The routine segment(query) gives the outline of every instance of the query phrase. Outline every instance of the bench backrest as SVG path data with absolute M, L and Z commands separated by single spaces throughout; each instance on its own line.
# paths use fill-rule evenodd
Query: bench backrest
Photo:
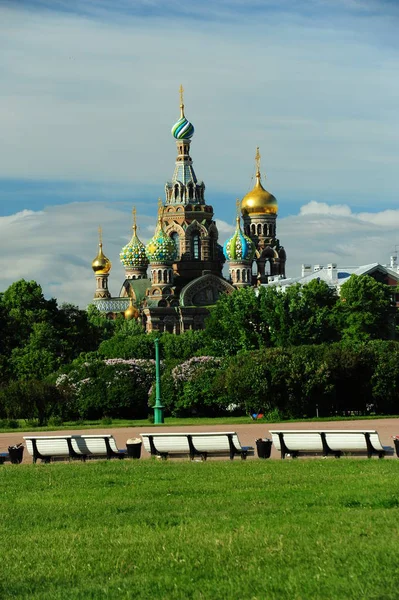
M 284 440 L 290 450 L 301 451 L 323 452 L 323 447 L 320 433 L 325 433 L 325 438 L 328 446 L 332 451 L 355 452 L 367 452 L 367 445 L 365 433 L 369 434 L 369 438 L 372 445 L 375 450 L 384 451 L 376 430 L 286 430 L 274 431 L 270 430 L 274 444 L 277 450 L 281 450 L 279 433 L 284 434 Z
M 313 431 L 283 431 L 284 439 L 290 450 L 300 451 L 307 450 L 315 452 L 323 452 L 323 446 L 320 433 Z M 270 431 L 273 443 L 277 450 L 281 450 L 280 438 L 277 431 Z
M 115 452 L 119 452 L 115 440 L 111 434 L 103 434 L 101 435 L 88 435 L 74 436 L 72 439 L 72 448 L 76 453 L 86 455 L 107 456 L 107 449 L 105 441 L 105 438 L 108 438 L 111 449 Z
M 141 436 L 143 440 L 144 446 L 147 451 L 151 453 L 151 448 L 149 439 L 151 435 L 155 446 L 158 452 L 173 453 L 189 453 L 190 448 L 187 436 L 191 436 L 193 444 L 196 450 L 200 452 L 229 452 L 230 450 L 228 435 L 232 435 L 232 441 L 237 449 L 242 449 L 236 432 L 206 432 L 180 433 L 142 433 Z
M 24 438 L 28 452 L 32 457 L 34 454 L 32 439 L 36 440 L 36 446 L 39 453 L 43 456 L 69 456 L 69 451 L 67 438 L 71 439 L 72 436 L 47 436 L 43 437 L 29 436 Z
M 190 450 L 187 435 L 181 434 L 177 434 L 143 433 L 141 436 L 143 440 L 145 450 L 150 453 L 151 453 L 150 437 L 153 437 L 155 446 L 158 452 L 167 453 L 173 452 L 176 453 L 189 453 Z

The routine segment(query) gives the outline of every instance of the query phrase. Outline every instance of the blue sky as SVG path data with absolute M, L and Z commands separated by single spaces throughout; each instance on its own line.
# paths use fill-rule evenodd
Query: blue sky
M 205 181 L 207 202 L 214 206 L 222 242 L 233 226 L 236 197 L 242 197 L 253 185 L 255 148 L 260 145 L 265 185 L 279 200 L 278 234 L 288 254 L 287 270 L 296 276 L 302 263 L 338 262 L 341 266 L 386 261 L 398 240 L 399 213 L 398 206 L 399 127 L 396 110 L 399 104 L 398 2 L 369 0 L 191 1 L 88 0 L 4 0 L 0 5 L 0 74 L 3 92 L 0 96 L 0 291 L 20 277 L 38 280 L 48 295 L 85 306 L 95 290 L 90 265 L 95 253 L 98 223 L 104 228 L 104 245 L 113 263 L 110 284 L 112 294 L 119 294 L 124 272 L 118 261 L 119 248 L 129 239 L 131 207 L 137 206 L 142 241 L 151 238 L 158 197 L 164 195 L 164 183 L 174 173 L 175 145 L 169 130 L 179 115 L 178 87 L 184 84 L 186 114 L 196 127 L 191 149 L 197 176 Z

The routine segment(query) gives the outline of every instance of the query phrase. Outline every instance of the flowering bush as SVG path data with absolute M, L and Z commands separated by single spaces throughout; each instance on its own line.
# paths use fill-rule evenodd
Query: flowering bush
M 155 360 L 114 358 L 103 360 L 96 359 L 91 361 L 73 365 L 69 372 L 60 374 L 56 381 L 56 386 L 63 389 L 68 399 L 62 414 L 64 419 L 71 418 L 98 419 L 105 416 L 116 418 L 143 418 L 147 416 L 148 410 L 148 394 L 155 376 Z
M 199 372 L 205 369 L 218 367 L 221 363 L 221 359 L 216 358 L 209 356 L 201 356 L 199 357 L 193 357 L 186 361 L 176 366 L 172 371 L 172 377 L 175 383 L 191 381 Z
M 168 413 L 177 416 L 186 416 L 190 415 L 207 416 L 214 416 L 226 413 L 226 407 L 230 403 L 226 397 L 223 379 L 224 367 L 221 359 L 208 356 L 198 356 L 168 368 L 162 378 L 161 394 L 163 403 Z M 154 392 L 150 401 L 154 402 Z

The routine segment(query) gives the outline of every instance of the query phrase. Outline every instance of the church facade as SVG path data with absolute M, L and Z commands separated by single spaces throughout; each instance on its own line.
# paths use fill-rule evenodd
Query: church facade
M 180 87 L 180 117 L 171 130 L 176 143 L 177 154 L 173 176 L 165 185 L 165 201 L 159 201 L 157 222 L 154 235 L 146 245 L 138 238 L 135 209 L 132 239 L 121 249 L 120 258 L 125 270 L 125 278 L 118 297 L 111 296 L 108 284 L 112 262 L 104 255 L 101 232 L 97 257 L 91 263 L 97 281 L 93 304 L 111 318 L 122 312 L 126 319 L 139 319 L 147 332 L 155 331 L 179 333 L 192 329 L 202 329 L 210 307 L 215 304 L 221 294 L 233 292 L 235 288 L 267 283 L 269 276 L 285 276 L 286 253 L 277 238 L 276 224 L 278 205 L 275 197 L 264 189 L 261 182 L 259 149 L 256 154 L 256 184 L 238 205 L 242 215 L 237 215 L 235 233 L 222 247 L 219 243 L 219 234 L 214 218 L 213 207 L 205 201 L 205 184 L 196 177 L 190 152 L 194 128 L 184 114 L 183 89 Z M 230 278 L 224 278 L 223 269 L 227 260 Z

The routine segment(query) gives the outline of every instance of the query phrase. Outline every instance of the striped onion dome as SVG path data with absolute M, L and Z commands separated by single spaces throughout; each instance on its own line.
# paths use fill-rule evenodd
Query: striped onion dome
M 133 226 L 133 235 L 131 239 L 127 245 L 123 247 L 120 253 L 120 258 L 122 265 L 126 268 L 146 268 L 149 263 L 146 253 L 145 245 L 141 242 L 137 235 L 137 226 L 135 223 Z
M 146 248 L 146 253 L 150 263 L 169 263 L 174 261 L 177 257 L 177 248 L 174 240 L 167 235 L 163 229 L 162 222 L 159 217 L 157 228 L 153 237 L 147 245 Z
M 171 132 L 174 138 L 178 140 L 191 139 L 194 134 L 194 127 L 191 122 L 190 123 L 182 113 L 181 117 L 173 126 Z
M 252 240 L 242 232 L 240 224 L 240 218 L 237 216 L 236 223 L 236 229 L 232 237 L 226 241 L 223 249 L 224 255 L 228 261 L 252 260 L 254 258 L 256 250 L 255 246 Z

